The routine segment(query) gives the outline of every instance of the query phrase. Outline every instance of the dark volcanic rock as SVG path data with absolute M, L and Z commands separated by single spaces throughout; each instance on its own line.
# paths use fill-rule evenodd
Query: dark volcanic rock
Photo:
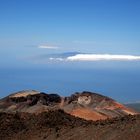
M 105 96 L 99 94 L 86 91 L 85 91 L 81 93 L 77 92 L 68 97 L 61 97 L 57 94 L 47 94 L 45 93 L 32 90 L 30 91 L 26 90 L 28 91 L 21 91 L 10 95 L 0 100 L 0 111 L 3 112 L 20 112 L 35 113 L 37 114 L 46 111 L 50 110 L 63 109 L 65 112 L 75 116 L 89 120 L 97 120 L 110 118 L 122 116 L 130 114 L 132 115 L 137 114 L 136 112 L 129 108 L 119 103 L 112 99 Z
M 61 140 L 78 140 L 76 139 L 85 140 L 89 140 L 93 139 L 98 140 L 139 140 L 140 136 L 140 116 L 138 115 L 128 115 L 123 117 L 119 117 L 111 119 L 97 121 L 93 122 L 94 121 L 88 121 L 78 118 L 77 118 L 66 113 L 62 110 L 57 110 L 53 111 L 43 112 L 39 114 L 19 113 L 12 113 L 12 114 L 0 112 L 0 139 L 3 140 L 56 140 L 54 139 Z
M 23 91 L 12 94 L 0 100 L 0 140 L 56 140 L 89 140 L 93 139 L 98 140 L 140 140 L 140 115 L 136 115 L 137 113 L 112 99 L 102 95 L 95 93 L 84 91 L 86 92 L 72 94 L 70 97 L 61 97 L 57 94 L 48 94 L 32 90 L 30 91 Z M 90 121 L 92 120 L 98 120 L 96 121 Z

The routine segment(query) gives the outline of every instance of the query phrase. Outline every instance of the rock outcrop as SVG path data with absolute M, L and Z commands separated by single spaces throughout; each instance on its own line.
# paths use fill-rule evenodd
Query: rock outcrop
M 102 120 L 104 119 L 118 117 L 128 115 L 128 114 L 133 115 L 137 114 L 137 112 L 119 103 L 112 99 L 102 95 L 95 93 L 85 91 L 81 93 L 77 92 L 78 93 L 73 94 L 69 97 L 62 97 L 57 94 L 47 94 L 45 93 L 32 90 L 29 90 L 25 91 L 21 91 L 10 95 L 0 100 L 0 112 L 7 112 L 11 113 L 16 112 L 20 112 L 33 113 L 38 114 L 45 111 L 56 110 L 61 109 L 65 111 L 65 112 L 74 116 L 82 118 L 88 120 Z

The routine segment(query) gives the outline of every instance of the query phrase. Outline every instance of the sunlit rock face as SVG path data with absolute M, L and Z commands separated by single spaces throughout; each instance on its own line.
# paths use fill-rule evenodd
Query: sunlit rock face
M 78 103 L 83 105 L 87 105 L 91 103 L 91 96 L 80 96 L 78 99 Z
M 21 91 L 13 94 L 8 97 L 12 98 L 25 97 L 27 97 L 29 95 L 35 95 L 40 93 L 40 92 L 33 90 L 24 90 L 26 91 Z
M 35 113 L 37 114 L 42 112 L 51 110 L 62 109 L 66 112 L 72 115 L 89 120 L 97 120 L 110 118 L 122 116 L 130 114 L 133 115 L 138 113 L 133 110 L 129 108 L 128 108 L 112 99 L 102 95 L 95 93 L 85 91 L 81 93 L 77 92 L 68 97 L 62 97 L 57 94 L 51 93 L 53 94 L 50 94 L 33 90 L 27 90 L 23 91 L 17 92 L 6 97 L 0 100 L 0 111 L 3 112 L 22 112 Z

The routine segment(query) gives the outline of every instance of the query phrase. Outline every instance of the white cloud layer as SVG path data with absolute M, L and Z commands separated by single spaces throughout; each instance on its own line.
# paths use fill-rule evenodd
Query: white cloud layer
M 118 55 L 104 54 L 76 54 L 78 55 L 68 57 L 67 60 L 72 61 L 91 61 L 106 60 L 140 60 L 140 56 L 126 55 Z
M 45 49 L 58 49 L 58 47 L 56 46 L 42 45 L 38 46 L 38 48 Z
M 62 58 L 51 58 L 53 57 L 49 58 L 49 60 L 53 60 L 60 61 L 64 61 L 64 59 Z
M 54 60 L 69 61 L 130 61 L 139 60 L 140 62 L 140 56 L 130 55 L 119 55 L 115 54 L 117 55 L 109 54 L 75 54 L 77 55 L 67 57 L 65 58 L 50 58 L 50 60 Z

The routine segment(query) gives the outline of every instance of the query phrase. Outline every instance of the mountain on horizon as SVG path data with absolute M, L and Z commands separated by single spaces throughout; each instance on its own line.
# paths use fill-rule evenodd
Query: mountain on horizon
M 6 112 L 10 113 L 15 112 L 22 112 L 39 114 L 40 113 L 52 110 L 56 110 L 61 109 L 65 112 L 71 115 L 88 120 L 103 120 L 108 118 L 121 117 L 127 115 L 133 115 L 138 114 L 137 112 L 130 108 L 125 106 L 110 98 L 99 94 L 86 91 L 82 92 L 81 93 L 77 92 L 68 97 L 62 97 L 57 94 L 47 94 L 43 92 L 39 92 L 34 90 L 24 90 L 26 91 L 22 91 L 14 93 L 2 99 L 0 99 L 0 112 Z

